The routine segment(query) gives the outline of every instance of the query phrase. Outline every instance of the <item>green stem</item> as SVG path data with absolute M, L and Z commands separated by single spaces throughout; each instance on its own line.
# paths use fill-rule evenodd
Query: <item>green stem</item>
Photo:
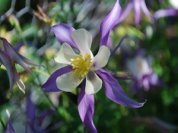
M 49 77 L 49 74 L 45 72 L 38 69 L 33 69 L 33 71 L 43 75 L 47 77 Z
M 2 125 L 4 131 L 6 128 L 5 124 L 4 123 L 0 117 L 0 122 Z
M 38 83 L 34 83 L 38 86 L 39 86 L 40 91 L 42 91 L 43 94 L 46 98 L 52 107 L 57 113 L 59 116 L 60 118 L 61 115 L 58 109 L 51 100 L 42 88 L 41 90 L 40 87 L 43 86 L 40 84 L 42 84 L 38 76 L 39 75 L 34 75 L 35 77 L 38 81 Z M 37 86 L 37 88 L 38 88 L 38 87 Z

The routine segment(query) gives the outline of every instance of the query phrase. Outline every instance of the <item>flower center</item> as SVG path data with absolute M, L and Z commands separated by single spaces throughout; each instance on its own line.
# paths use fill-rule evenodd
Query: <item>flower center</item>
M 71 63 L 73 71 L 73 75 L 79 77 L 79 78 L 83 78 L 88 73 L 90 69 L 92 64 L 92 60 L 90 54 L 88 53 L 86 53 L 85 56 L 82 56 L 81 54 L 77 57 L 71 59 Z

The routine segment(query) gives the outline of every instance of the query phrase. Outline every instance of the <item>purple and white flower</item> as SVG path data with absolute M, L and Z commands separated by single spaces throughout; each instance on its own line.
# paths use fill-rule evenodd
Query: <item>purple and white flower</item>
M 137 25 L 139 24 L 141 19 L 141 15 L 142 11 L 151 21 L 153 21 L 153 17 L 149 10 L 148 9 L 146 5 L 145 0 L 130 0 L 125 8 L 126 9 L 122 9 L 122 7 L 120 5 L 120 1 L 118 0 L 116 0 L 116 2 L 113 7 L 111 11 L 108 14 L 103 20 L 100 27 L 100 32 L 101 36 L 100 41 L 100 45 L 104 45 L 109 46 L 113 44 L 111 44 L 112 42 L 110 37 L 109 37 L 111 30 L 112 30 L 118 25 L 126 19 L 132 11 L 133 9 L 135 12 L 135 22 Z
M 147 6 L 145 2 L 145 0 L 129 0 L 129 1 L 124 11 L 123 12 L 121 19 L 124 20 L 132 11 L 133 9 L 135 13 L 135 23 L 137 26 L 140 22 L 142 14 L 142 11 L 149 19 L 149 20 L 153 21 L 153 17 L 149 10 L 148 10 Z
M 135 23 L 136 25 L 140 24 L 141 18 L 143 13 L 146 15 L 149 20 L 153 22 L 156 19 L 158 19 L 162 17 L 172 16 L 176 16 L 178 15 L 177 2 L 172 0 L 170 0 L 170 3 L 174 5 L 172 6 L 175 6 L 175 8 L 171 8 L 161 9 L 157 11 L 153 14 L 150 12 L 146 4 L 145 0 L 128 0 L 127 6 L 123 9 L 122 9 L 120 5 L 119 0 L 116 0 L 116 2 L 109 14 L 104 19 L 102 23 L 106 23 L 101 25 L 104 27 L 104 26 L 106 27 L 112 25 L 112 29 L 117 25 L 121 23 L 123 21 L 131 14 L 132 10 L 135 12 Z M 101 32 L 102 36 L 102 38 L 107 35 L 107 36 L 110 34 L 106 34 Z M 106 21 L 107 20 L 109 21 Z
M 120 5 L 120 1 L 118 0 L 116 0 L 116 2 L 113 7 L 111 11 L 108 14 L 103 20 L 101 23 L 100 28 L 100 32 L 101 36 L 100 41 L 100 45 L 112 46 L 112 41 L 110 37 L 110 32 L 117 26 L 125 20 L 132 12 L 132 9 L 135 13 L 135 23 L 136 25 L 140 24 L 142 13 L 144 13 L 151 22 L 158 19 L 162 17 L 173 16 L 177 16 L 178 14 L 178 9 L 170 8 L 165 9 L 161 9 L 152 14 L 147 7 L 145 0 L 128 0 L 127 6 L 123 9 L 122 8 Z M 71 30 L 73 30 L 72 28 Z M 67 39 L 66 41 L 68 41 Z M 62 42 L 62 39 L 61 40 Z
M 113 19 L 115 19 L 115 23 L 119 24 L 121 22 L 129 16 L 129 15 L 132 11 L 133 9 L 135 13 L 135 24 L 137 24 L 137 26 L 140 22 L 142 14 L 142 12 L 152 21 L 153 21 L 153 17 L 149 10 L 148 10 L 147 6 L 145 2 L 145 0 L 129 0 L 127 4 L 127 5 L 123 11 L 121 8 L 119 2 L 119 0 L 116 0 L 116 2 L 113 8 L 110 13 L 110 14 L 112 13 L 116 16 L 114 17 L 113 15 Z M 106 17 L 105 20 L 107 17 L 106 15 Z M 117 13 L 114 13 L 115 12 Z
M 142 107 L 144 103 L 139 103 L 127 97 L 117 81 L 111 73 L 104 70 L 103 67 L 107 65 L 110 55 L 110 50 L 105 44 L 101 45 L 96 55 L 93 55 L 92 51 L 90 50 L 92 42 L 92 36 L 89 32 L 84 29 L 75 30 L 75 29 L 71 27 L 64 24 L 59 24 L 52 27 L 52 30 L 59 41 L 63 43 L 60 50 L 55 57 L 55 61 L 60 64 L 64 64 L 65 66 L 55 71 L 43 85 L 44 89 L 49 92 L 63 91 L 68 92 L 72 92 L 78 87 L 82 88 L 81 89 L 78 99 L 78 109 L 80 117 L 86 128 L 87 128 L 92 132 L 97 132 L 94 124 L 92 119 L 94 114 L 94 95 L 102 88 L 102 84 L 104 84 L 105 95 L 111 100 L 119 104 L 129 107 L 133 108 L 137 108 Z
M 150 86 L 155 85 L 158 83 L 158 78 L 156 74 L 154 73 L 148 60 L 149 59 L 142 57 L 144 56 L 138 55 L 136 57 L 130 60 L 128 60 L 127 65 L 129 70 L 133 76 L 134 80 L 134 84 L 133 89 L 136 90 L 140 90 L 142 88 L 146 91 L 148 91 L 150 88 Z

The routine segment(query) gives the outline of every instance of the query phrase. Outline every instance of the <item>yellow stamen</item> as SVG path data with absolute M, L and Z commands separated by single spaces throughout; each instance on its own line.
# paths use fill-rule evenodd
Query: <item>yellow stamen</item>
M 92 60 L 90 54 L 88 53 L 86 53 L 84 57 L 81 55 L 80 55 L 77 57 L 71 59 L 71 63 L 73 71 L 73 75 L 78 77 L 80 78 L 84 78 L 82 77 L 86 76 L 90 69 L 92 64 Z

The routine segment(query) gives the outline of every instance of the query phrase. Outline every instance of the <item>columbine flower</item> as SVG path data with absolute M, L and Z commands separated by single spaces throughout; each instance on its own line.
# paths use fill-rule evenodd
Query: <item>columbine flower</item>
M 146 0 L 129 0 L 129 2 L 126 7 L 125 10 L 122 10 L 119 0 L 116 0 L 116 2 L 112 9 L 108 14 L 103 20 L 101 24 L 100 33 L 101 33 L 100 44 L 103 45 L 103 44 L 108 46 L 111 45 L 111 40 L 109 36 L 112 29 L 116 27 L 119 24 L 124 21 L 124 20 L 131 12 L 133 8 L 135 12 L 135 23 L 138 24 L 140 23 L 141 17 L 141 11 L 143 11 L 147 16 L 150 20 L 153 20 L 153 16 L 152 15 L 147 8 L 145 1 Z
M 128 61 L 127 64 L 128 67 L 130 71 L 133 76 L 134 80 L 134 88 L 132 89 L 137 90 L 141 90 L 139 89 L 144 88 L 145 91 L 148 91 L 151 85 L 156 85 L 158 82 L 158 78 L 157 76 L 153 71 L 147 58 L 142 57 L 144 56 L 138 55 L 133 59 Z
M 109 14 L 112 14 L 113 13 L 112 17 L 114 18 L 111 18 L 115 20 L 112 22 L 116 24 L 113 25 L 116 25 L 123 21 L 131 12 L 133 9 L 135 13 L 135 24 L 137 24 L 137 26 L 140 22 L 141 18 L 141 13 L 143 12 L 151 21 L 153 20 L 153 16 L 152 15 L 148 9 L 146 5 L 145 0 L 129 0 L 129 1 L 126 7 L 122 12 L 122 10 L 120 6 L 119 0 L 116 0 L 116 2 L 113 8 Z M 107 17 L 106 15 L 106 17 L 105 20 Z
M 140 23 L 142 12 L 152 21 L 153 21 L 153 17 L 149 10 L 148 9 L 146 5 L 145 0 L 129 0 L 129 2 L 126 7 L 122 15 L 122 18 L 120 19 L 124 19 L 129 15 L 132 10 L 134 10 L 135 14 L 135 24 L 139 25 L 138 24 Z
M 26 116 L 27 120 L 26 127 L 26 132 L 41 133 L 47 133 L 48 131 L 49 125 L 45 125 L 44 123 L 45 123 L 47 117 L 52 115 L 54 111 L 51 109 L 47 109 L 42 112 L 38 113 L 36 112 L 40 112 L 39 111 L 36 104 L 32 101 L 31 96 L 31 92 L 30 92 L 26 99 Z M 54 127 L 52 126 L 49 128 L 51 129 Z M 58 124 L 57 122 L 56 125 Z
M 109 37 L 111 30 L 112 30 L 118 25 L 126 19 L 133 9 L 135 13 L 135 24 L 139 25 L 141 18 L 141 14 L 142 12 L 152 21 L 156 19 L 158 19 L 162 17 L 170 16 L 174 16 L 178 15 L 178 10 L 176 9 L 171 8 L 167 9 L 161 9 L 155 12 L 154 15 L 151 14 L 146 5 L 145 0 L 129 0 L 129 1 L 125 9 L 123 10 L 120 5 L 119 0 L 116 0 L 116 2 L 112 9 L 108 14 L 103 20 L 101 24 L 100 31 L 101 36 L 100 41 L 100 45 L 104 45 L 108 46 L 112 45 L 111 38 Z M 72 28 L 71 30 L 73 30 Z
M 102 87 L 102 82 L 105 87 L 105 95 L 111 100 L 119 104 L 129 107 L 133 108 L 137 108 L 143 106 L 143 103 L 139 103 L 127 97 L 123 90 L 121 88 L 117 81 L 110 72 L 108 72 L 102 69 L 107 63 L 109 59 L 110 53 L 109 48 L 105 45 L 101 45 L 97 54 L 94 56 L 91 50 L 90 50 L 92 42 L 92 35 L 84 29 L 75 30 L 75 29 L 71 27 L 64 24 L 59 24 L 52 27 L 52 30 L 55 34 L 57 38 L 60 42 L 64 42 L 62 45 L 60 50 L 55 59 L 56 63 L 65 64 L 66 66 L 55 71 L 49 78 L 43 86 L 46 91 L 60 91 L 73 92 L 76 87 L 81 87 L 81 89 L 78 100 L 78 109 L 80 117 L 85 126 L 92 132 L 97 132 L 92 119 L 94 112 L 94 94 L 98 92 Z
M 16 64 L 18 64 L 24 68 L 25 70 L 30 72 L 31 71 L 31 67 L 29 66 L 34 65 L 36 65 L 29 60 L 23 56 L 21 55 L 17 52 L 16 51 L 8 42 L 6 39 L 2 38 L 0 38 L 0 60 L 3 65 L 4 65 L 7 71 L 9 79 L 10 84 L 10 88 L 12 88 L 14 86 L 15 82 L 23 93 L 25 88 L 23 81 L 22 83 L 22 80 L 20 80 L 20 77 L 15 67 Z

